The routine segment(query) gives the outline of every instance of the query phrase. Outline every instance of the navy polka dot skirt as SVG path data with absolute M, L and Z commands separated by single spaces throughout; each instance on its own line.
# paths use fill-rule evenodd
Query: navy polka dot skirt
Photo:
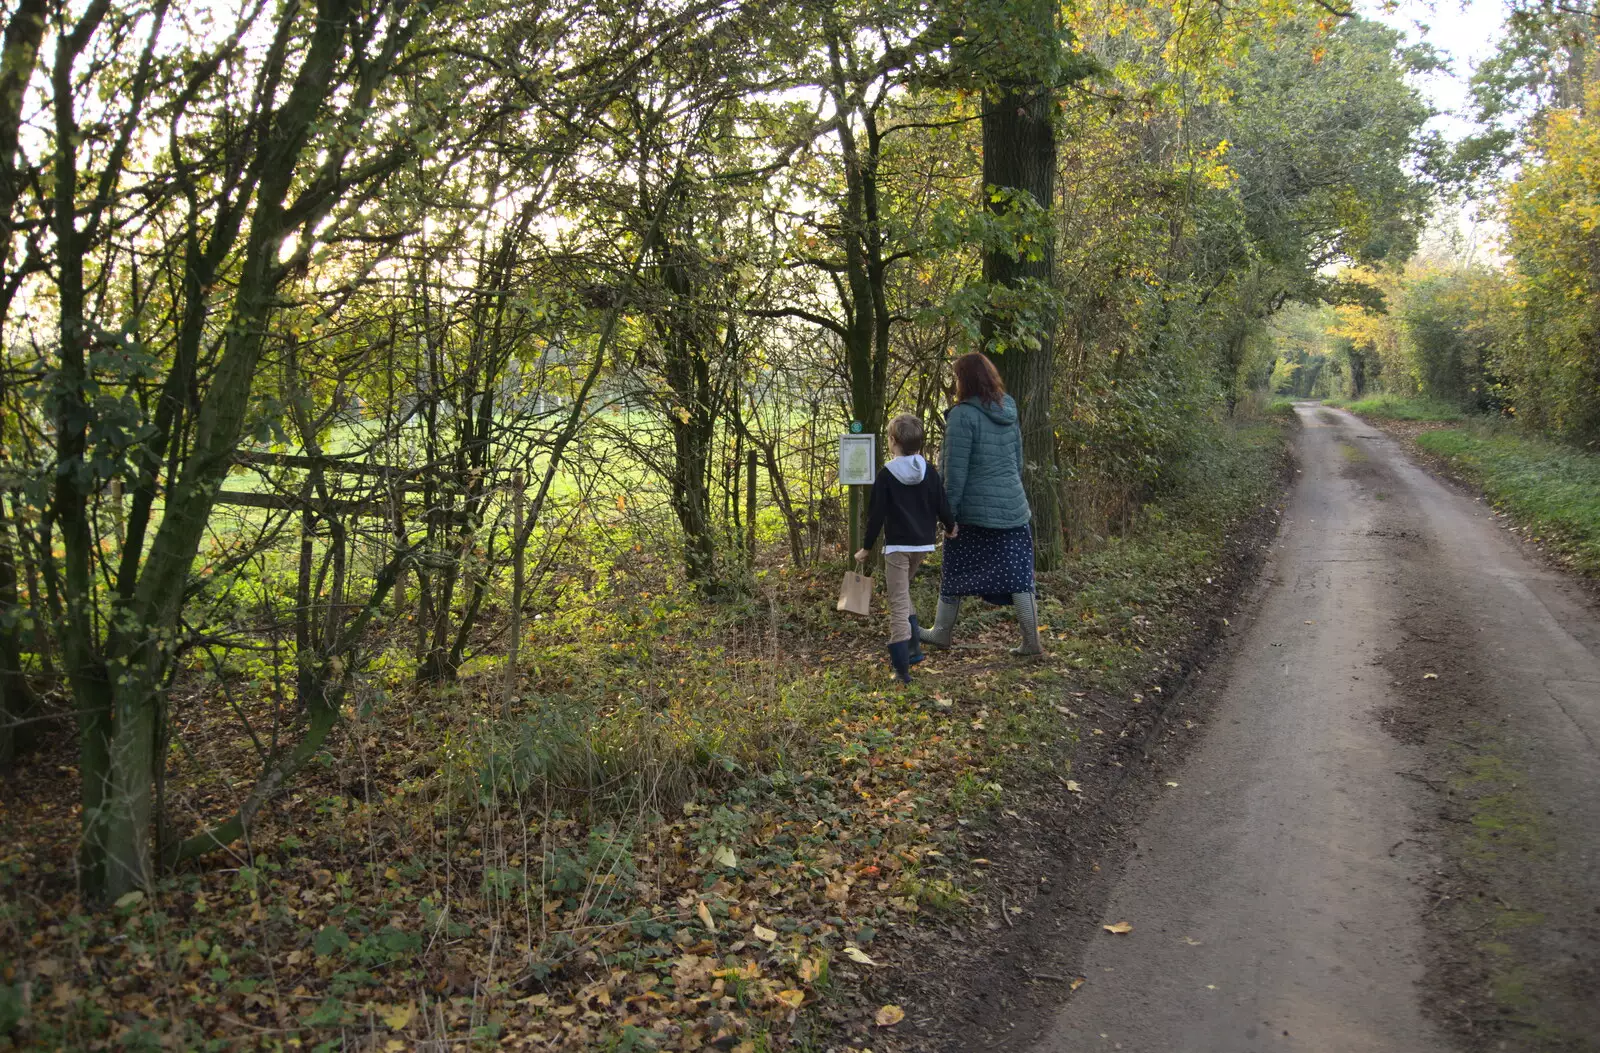
M 986 528 L 962 523 L 957 536 L 945 540 L 940 587 L 940 596 L 948 598 L 979 595 L 992 604 L 1010 605 L 1012 593 L 1035 592 L 1033 543 L 1030 525 L 1004 529 Z

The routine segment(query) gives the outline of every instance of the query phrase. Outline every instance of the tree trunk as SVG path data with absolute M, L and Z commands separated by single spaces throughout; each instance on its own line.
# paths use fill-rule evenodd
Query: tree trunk
M 675 416 L 672 421 L 675 457 L 672 484 L 672 505 L 684 534 L 686 569 L 689 579 L 708 592 L 718 591 L 715 555 L 715 539 L 712 533 L 708 479 L 710 451 L 713 438 L 714 421 L 704 406 L 696 406 L 686 412 L 687 420 Z
M 862 433 L 880 435 L 887 419 L 886 392 L 890 323 L 885 286 L 887 267 L 884 261 L 877 173 L 882 142 L 872 110 L 855 102 L 843 68 L 840 42 L 833 38 L 830 42 L 833 102 L 838 111 L 836 131 L 841 151 L 846 186 L 841 211 L 841 251 L 844 288 L 848 290 L 845 324 L 841 327 L 854 417 L 862 424 Z M 866 145 L 864 151 L 851 124 L 852 117 L 860 118 Z
M 43 0 L 20 0 L 6 25 L 0 56 L 0 245 L 11 251 L 16 204 L 21 189 L 17 169 L 17 150 L 27 86 L 36 73 L 49 5 Z M 19 723 L 32 715 L 36 699 L 22 667 L 21 654 L 22 617 L 28 612 L 18 602 L 16 564 L 17 546 L 21 544 L 21 526 L 13 538 L 3 501 L 0 497 L 0 773 L 8 770 L 29 737 L 27 728 Z M 38 651 L 43 652 L 43 608 L 36 590 L 30 596 L 33 607 L 32 629 Z M 0 255 L 0 284 L 10 285 L 11 275 L 5 272 L 6 259 Z M 14 495 L 11 506 L 13 512 L 19 507 Z M 0 404 L 7 396 L 0 385 Z M 5 436 L 0 435 L 0 446 L 6 445 Z
M 686 573 L 690 581 L 709 595 L 719 592 L 710 498 L 711 456 L 715 431 L 709 362 L 699 334 L 692 321 L 682 320 L 667 337 L 665 376 L 676 403 L 670 421 L 674 452 L 670 471 L 671 503 L 684 535 Z M 694 294 L 691 289 L 673 290 L 685 300 L 676 310 L 688 313 L 694 309 L 686 299 Z
M 143 678 L 132 677 L 118 689 L 109 751 L 110 765 L 106 799 L 102 807 L 106 824 L 103 842 L 106 855 L 104 878 L 108 897 L 113 899 L 131 890 L 149 887 L 154 876 L 151 843 L 153 789 L 153 767 L 162 760 L 155 756 L 159 685 L 147 683 Z
M 667 414 L 673 441 L 673 455 L 665 473 L 672 492 L 670 502 L 684 535 L 686 576 L 707 595 L 721 593 L 723 584 L 717 572 L 710 494 L 716 419 L 722 403 L 720 384 L 714 381 L 711 357 L 716 348 L 711 325 L 699 301 L 711 293 L 702 275 L 704 268 L 693 249 L 694 230 L 687 226 L 671 235 L 658 235 L 653 242 L 655 261 L 650 278 L 668 294 L 668 305 L 654 324 L 661 348 L 661 371 L 672 399 Z M 663 204 L 676 190 L 675 186 L 663 195 Z
M 758 457 L 756 451 L 752 450 L 747 454 L 745 527 L 746 531 L 745 548 L 746 565 L 748 570 L 753 570 L 756 558 L 758 497 L 757 488 Z
M 524 535 L 525 505 L 525 481 L 522 471 L 514 473 L 512 483 L 513 531 L 511 539 L 513 578 L 509 609 L 508 645 L 503 706 L 503 715 L 509 717 L 509 706 L 518 689 L 518 672 L 520 645 L 522 632 L 521 619 L 525 590 L 525 564 L 526 542 Z
M 16 553 L 4 500 L 0 497 L 0 774 L 9 771 L 18 753 L 26 747 L 30 736 L 24 723 L 33 713 L 36 701 L 21 660 L 21 639 L 26 611 L 19 602 L 15 558 Z M 35 633 L 43 631 L 35 625 Z
M 92 621 L 95 603 L 87 493 L 87 428 L 91 415 L 85 392 L 87 382 L 83 248 L 77 221 L 78 166 L 77 155 L 78 128 L 73 108 L 72 71 L 77 55 L 107 11 L 103 3 L 87 12 L 71 37 L 63 36 L 57 46 L 53 77 L 56 145 L 54 190 L 57 249 L 59 367 L 49 403 L 56 425 L 56 470 L 51 515 L 61 532 L 63 551 L 62 587 L 66 622 L 62 636 L 63 659 L 80 715 L 84 888 L 91 899 L 103 892 L 106 883 L 109 824 L 106 805 L 112 776 L 110 692 L 106 666 L 96 649 Z
M 101 648 L 90 630 L 96 597 L 88 563 L 90 537 L 84 460 L 87 407 L 85 400 L 84 247 L 76 205 L 76 123 L 71 109 L 74 51 L 60 45 L 55 68 L 57 232 L 62 366 L 57 391 L 58 436 L 55 510 L 66 552 L 67 631 L 62 647 L 83 723 L 84 849 L 83 884 L 89 897 L 110 900 L 149 883 L 153 867 L 150 831 L 159 702 L 193 562 L 241 434 L 277 288 L 285 273 L 278 257 L 285 234 L 297 224 L 289 217 L 288 196 L 313 127 L 338 73 L 350 16 L 349 0 L 321 0 L 306 56 L 283 103 L 264 118 L 271 125 L 251 177 L 259 177 L 221 355 L 199 407 L 193 438 L 134 586 Z M 80 49 L 93 34 L 92 29 L 72 37 Z
M 1024 482 L 1033 514 L 1037 565 L 1045 571 L 1059 566 L 1064 554 L 1060 508 L 1058 453 L 1052 417 L 1055 330 L 1056 318 L 1047 308 L 1031 346 L 994 338 L 1007 324 L 993 309 L 985 320 L 984 334 L 1007 389 L 1017 401 L 1021 422 L 1025 465 Z M 1053 207 L 1056 169 L 1056 148 L 1053 112 L 1054 93 L 1044 86 L 1009 86 L 986 97 L 982 111 L 984 187 L 1026 192 L 1039 207 L 1049 211 Z M 984 278 L 989 284 L 1012 289 L 1032 281 L 1045 291 L 1054 288 L 1054 227 L 1051 223 L 1042 236 L 1011 248 L 990 248 L 984 255 Z M 991 210 L 1002 217 L 1014 209 L 1009 199 L 990 200 Z

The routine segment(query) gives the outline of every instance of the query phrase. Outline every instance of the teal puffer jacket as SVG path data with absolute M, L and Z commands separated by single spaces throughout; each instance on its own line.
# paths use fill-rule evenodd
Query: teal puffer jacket
M 1023 461 L 1021 435 L 1016 404 L 1011 395 L 1004 395 L 999 406 L 969 399 L 953 407 L 947 414 L 941 468 L 951 511 L 957 523 L 997 529 L 1009 529 L 1029 524 L 1031 516 L 1021 477 Z

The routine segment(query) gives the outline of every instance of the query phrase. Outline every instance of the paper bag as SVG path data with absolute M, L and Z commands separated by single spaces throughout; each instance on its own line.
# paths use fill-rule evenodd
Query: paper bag
M 870 612 L 873 577 L 848 570 L 844 576 L 836 609 L 840 611 L 846 611 L 867 616 Z

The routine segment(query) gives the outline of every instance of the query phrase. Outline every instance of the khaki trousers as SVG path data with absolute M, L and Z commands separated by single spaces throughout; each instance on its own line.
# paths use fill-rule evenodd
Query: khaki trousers
M 890 620 L 889 642 L 894 643 L 911 640 L 909 619 L 915 613 L 910 594 L 910 582 L 928 554 L 921 552 L 893 552 L 884 555 L 886 589 Z

